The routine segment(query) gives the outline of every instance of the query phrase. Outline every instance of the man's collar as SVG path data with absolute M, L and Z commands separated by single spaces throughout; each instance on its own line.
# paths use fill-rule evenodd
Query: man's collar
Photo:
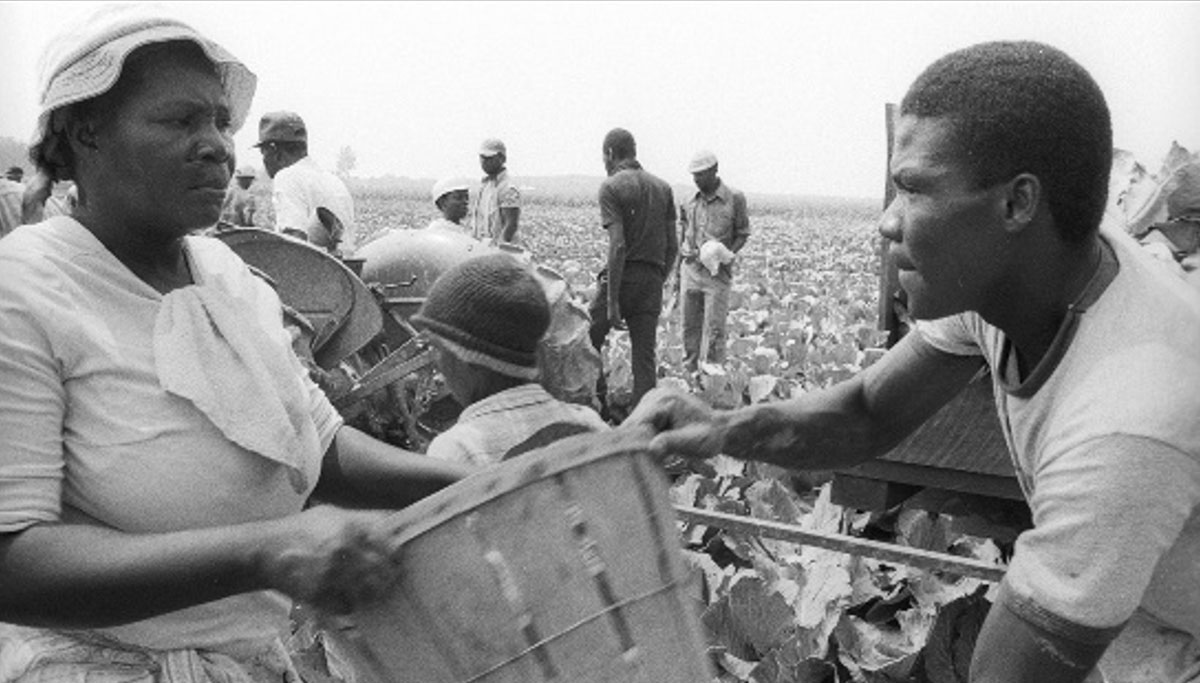
M 718 186 L 711 195 L 707 195 L 698 189 L 695 195 L 696 199 L 702 199 L 707 202 L 719 200 L 727 204 L 731 199 L 731 192 L 723 181 L 719 181 Z
M 623 159 L 616 162 L 614 166 L 614 172 L 625 170 L 638 170 L 642 169 L 641 164 L 635 159 Z
M 485 182 L 489 180 L 493 180 L 497 182 L 506 177 L 507 171 L 507 167 L 499 169 L 495 176 L 485 175 L 482 177 L 482 181 Z

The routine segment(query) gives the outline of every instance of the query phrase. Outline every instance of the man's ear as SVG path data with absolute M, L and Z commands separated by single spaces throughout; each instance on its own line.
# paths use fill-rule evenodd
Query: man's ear
M 1036 216 L 1042 200 L 1042 190 L 1040 180 L 1034 175 L 1027 173 L 1021 173 L 1008 182 L 1005 198 L 1005 217 L 1009 225 L 1009 230 L 1016 232 L 1022 230 L 1031 223 Z
M 96 127 L 92 121 L 77 120 L 70 123 L 69 137 L 73 145 L 77 145 L 85 149 L 92 150 L 97 149 L 97 144 Z

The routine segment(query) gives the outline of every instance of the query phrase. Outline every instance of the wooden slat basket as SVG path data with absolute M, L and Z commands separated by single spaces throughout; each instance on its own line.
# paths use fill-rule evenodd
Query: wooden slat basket
M 529 683 L 548 680 L 575 683 L 703 683 L 712 680 L 695 599 L 689 596 L 689 573 L 684 564 L 665 478 L 645 453 L 643 435 L 613 432 L 572 437 L 483 471 L 389 518 L 403 574 L 399 584 L 386 601 L 347 620 L 351 627 L 331 634 L 349 653 L 361 678 L 379 683 Z

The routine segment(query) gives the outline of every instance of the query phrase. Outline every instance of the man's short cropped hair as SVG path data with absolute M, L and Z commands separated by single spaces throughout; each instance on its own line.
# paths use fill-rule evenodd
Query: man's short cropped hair
M 607 133 L 604 139 L 602 150 L 606 151 L 611 150 L 615 158 L 621 159 L 636 158 L 636 143 L 632 133 L 622 128 L 614 128 Z
M 956 156 L 971 169 L 978 187 L 987 187 L 1026 172 L 1039 178 L 1058 229 L 1065 240 L 1078 243 L 1098 228 L 1105 209 L 1112 162 L 1112 130 L 1110 113 L 1099 86 L 1082 66 L 1057 48 L 1031 41 L 981 43 L 950 53 L 932 63 L 915 81 L 901 102 L 900 115 L 951 119 L 955 130 Z

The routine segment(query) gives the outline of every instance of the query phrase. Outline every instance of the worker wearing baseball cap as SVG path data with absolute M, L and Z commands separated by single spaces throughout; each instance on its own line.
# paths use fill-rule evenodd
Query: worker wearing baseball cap
M 698 190 L 680 213 L 681 239 L 680 253 L 682 261 L 679 275 L 682 294 L 682 318 L 685 364 L 694 372 L 702 362 L 723 362 L 725 354 L 726 321 L 732 284 L 734 255 L 744 246 L 750 233 L 746 200 L 743 193 L 723 183 L 718 174 L 717 156 L 711 150 L 702 150 L 694 156 L 688 166 Z
M 513 242 L 516 237 L 520 212 L 520 194 L 518 188 L 511 183 L 506 167 L 506 146 L 500 139 L 488 138 L 481 143 L 479 150 L 480 164 L 485 176 L 481 179 L 474 205 L 470 211 L 472 233 L 477 239 L 494 242 Z
M 355 250 L 357 241 L 354 204 L 350 191 L 339 176 L 320 167 L 308 154 L 308 133 L 306 124 L 299 114 L 291 111 L 273 111 L 262 116 L 259 127 L 259 142 L 255 145 L 261 152 L 266 173 L 273 179 L 272 200 L 275 213 L 275 231 L 296 235 L 304 235 L 308 241 L 333 253 L 350 254 Z M 327 212 L 318 213 L 318 208 L 326 208 Z

